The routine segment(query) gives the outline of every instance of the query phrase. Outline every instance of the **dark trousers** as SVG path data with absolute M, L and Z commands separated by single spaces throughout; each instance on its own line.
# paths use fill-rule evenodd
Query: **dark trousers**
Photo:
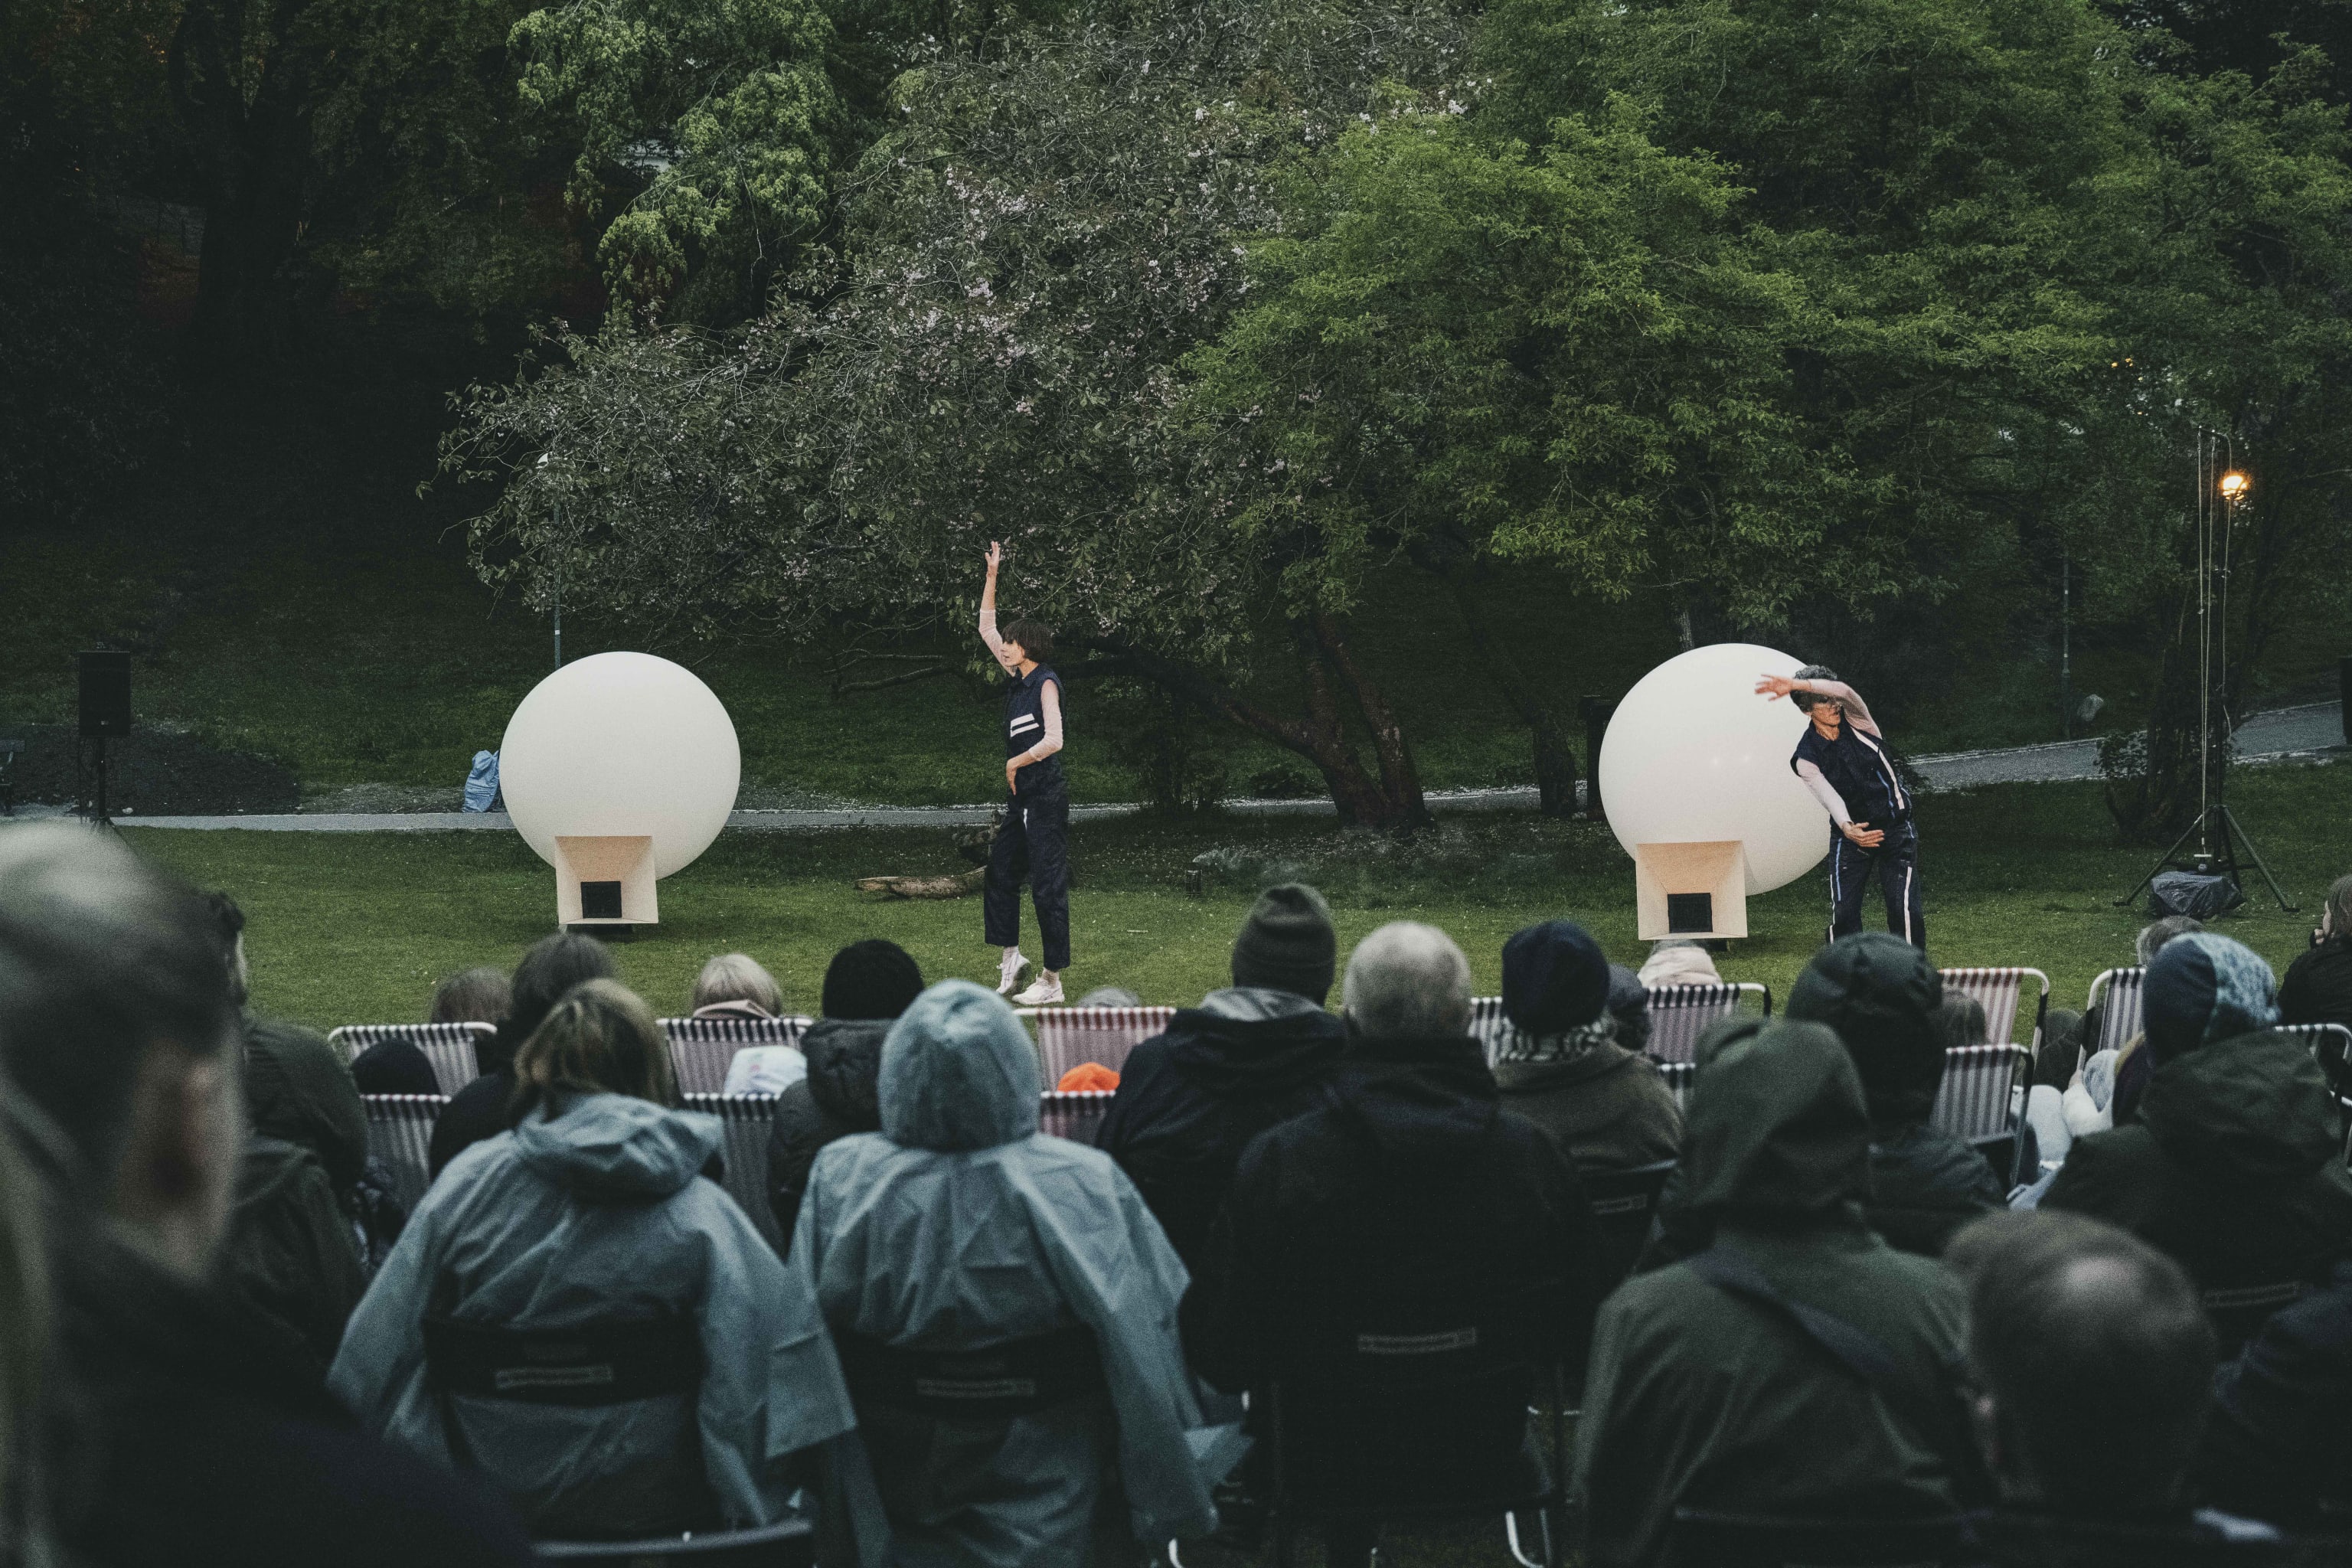
M 1020 885 L 1024 876 L 1029 880 L 1044 948 L 1042 968 L 1058 973 L 1070 963 L 1068 926 L 1067 794 L 1064 788 L 1034 795 L 1015 796 L 992 845 L 984 886 L 985 941 L 998 947 L 1017 947 L 1020 934 Z
M 1925 951 L 1926 943 L 1920 880 L 1917 871 L 1917 837 L 1915 824 L 1907 822 L 1885 828 L 1885 837 L 1877 849 L 1862 849 L 1833 830 L 1829 875 L 1832 905 L 1830 940 L 1859 932 L 1863 927 L 1863 909 L 1869 883 L 1875 877 L 1886 906 L 1888 931 Z

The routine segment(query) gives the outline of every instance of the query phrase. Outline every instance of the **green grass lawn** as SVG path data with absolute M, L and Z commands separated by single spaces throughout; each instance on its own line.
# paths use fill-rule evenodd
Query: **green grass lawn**
M 1601 826 L 1501 816 L 1461 819 L 1411 845 L 1286 818 L 1120 819 L 1075 825 L 1072 994 L 1098 984 L 1125 984 L 1150 1001 L 1188 1003 L 1223 981 L 1231 938 L 1260 882 L 1296 873 L 1318 882 L 1331 898 L 1344 946 L 1390 919 L 1422 919 L 1442 926 L 1465 946 L 1481 993 L 1498 987 L 1500 944 L 1519 925 L 1563 914 L 1588 923 L 1619 961 L 1637 963 L 1631 864 Z M 436 978 L 470 963 L 508 964 L 553 924 L 552 875 L 518 838 L 488 834 L 310 835 L 132 829 L 129 840 L 198 882 L 228 889 L 247 909 L 257 1005 L 317 1026 L 420 1017 Z M 624 975 L 663 1012 L 682 1007 L 695 970 L 711 952 L 741 948 L 775 971 L 793 1007 L 814 1011 L 825 962 L 843 942 L 877 934 L 905 944 L 930 976 L 994 977 L 976 898 L 935 903 L 875 900 L 851 887 L 857 875 L 957 868 L 945 831 L 855 831 L 809 835 L 727 833 L 700 861 L 662 885 L 663 924 L 616 952 Z M 2032 964 L 2051 973 L 2053 1005 L 2080 1006 L 2096 972 L 2126 961 L 2141 913 L 2112 903 L 2145 871 L 2151 851 L 2116 846 L 2093 784 L 1998 786 L 1922 801 L 1923 862 L 1931 949 L 1942 964 Z M 2233 803 L 2304 912 L 2281 913 L 2258 886 L 2224 927 L 2282 969 L 2303 947 L 2326 883 L 2352 867 L 2352 768 L 2320 766 L 2242 770 Z M 1766 981 L 1780 997 L 1819 941 L 1826 902 L 1819 874 L 1750 901 L 1751 931 L 1720 964 L 1727 978 Z M 1185 891 L 1185 870 L 1206 850 L 1222 868 L 1200 896 Z

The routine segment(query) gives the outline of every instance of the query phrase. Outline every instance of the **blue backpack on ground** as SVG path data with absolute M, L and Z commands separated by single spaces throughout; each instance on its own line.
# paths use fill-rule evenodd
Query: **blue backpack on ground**
M 475 754 L 463 794 L 463 810 L 469 813 L 488 812 L 501 806 L 499 770 L 499 755 L 498 752 L 484 750 Z

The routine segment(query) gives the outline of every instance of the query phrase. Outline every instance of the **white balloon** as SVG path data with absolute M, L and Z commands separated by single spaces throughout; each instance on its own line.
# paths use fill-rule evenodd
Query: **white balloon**
M 513 825 L 535 851 L 552 865 L 557 836 L 652 836 L 656 878 L 667 878 L 695 861 L 723 828 L 736 800 L 741 771 L 739 741 L 724 705 L 698 677 L 675 662 L 642 653 L 611 652 L 579 659 L 549 675 L 528 694 L 509 720 L 500 749 L 499 782 Z
M 1801 661 L 1767 647 L 1734 643 L 1698 647 L 1664 662 L 1643 677 L 1618 705 L 1604 736 L 1597 774 L 1607 819 L 1629 854 L 1643 843 L 1739 840 L 1744 842 L 1749 895 L 1782 887 L 1814 868 L 1829 851 L 1828 813 L 1791 771 L 1789 759 L 1809 719 L 1793 702 L 1754 693 L 1759 675 L 1792 676 Z

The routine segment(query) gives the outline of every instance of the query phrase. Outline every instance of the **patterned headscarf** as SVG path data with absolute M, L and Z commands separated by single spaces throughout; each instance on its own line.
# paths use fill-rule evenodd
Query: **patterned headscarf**
M 1537 1065 L 1549 1065 L 1571 1060 L 1613 1039 L 1617 1023 L 1612 1015 L 1606 1013 L 1588 1025 L 1562 1033 L 1539 1037 L 1528 1034 L 1515 1027 L 1508 1030 L 1497 1051 L 1499 1060 Z
M 2205 1045 L 2268 1027 L 2278 1022 L 2274 975 L 2266 962 L 2242 943 L 2215 932 L 2200 931 L 2176 938 L 2160 949 L 2148 966 L 2143 984 L 2144 1021 L 2148 1047 L 2158 1064 Z

